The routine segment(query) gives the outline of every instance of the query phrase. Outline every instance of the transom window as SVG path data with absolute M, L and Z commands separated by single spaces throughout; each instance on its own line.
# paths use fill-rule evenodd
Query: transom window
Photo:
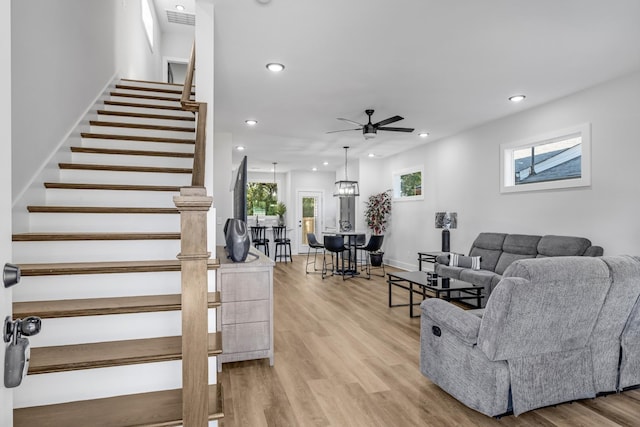
M 584 186 L 590 185 L 590 136 L 589 125 L 586 124 L 540 136 L 520 142 L 501 145 L 501 192 L 507 192 L 540 190 Z

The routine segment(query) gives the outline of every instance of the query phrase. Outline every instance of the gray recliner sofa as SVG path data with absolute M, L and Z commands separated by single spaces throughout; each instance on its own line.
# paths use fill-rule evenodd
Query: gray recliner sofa
M 640 324 L 640 259 L 628 256 L 600 257 L 559 257 L 517 260 L 510 265 L 489 298 L 483 317 L 479 317 L 441 299 L 427 299 L 422 304 L 420 369 L 424 375 L 466 405 L 490 417 L 512 412 L 517 415 L 536 408 L 579 399 L 595 397 L 599 393 L 619 390 L 640 383 L 640 333 L 637 328 Z
M 521 259 L 564 256 L 603 256 L 603 248 L 599 246 L 593 246 L 589 239 L 578 237 L 550 235 L 545 236 L 484 232 L 479 234 L 473 243 L 469 252 L 469 256 L 481 256 L 480 270 L 455 266 L 449 266 L 449 255 L 438 256 L 433 270 L 442 277 L 458 279 L 484 288 L 483 293 L 485 297 L 482 302 L 482 306 L 486 305 L 486 301 L 508 267 L 515 261 Z

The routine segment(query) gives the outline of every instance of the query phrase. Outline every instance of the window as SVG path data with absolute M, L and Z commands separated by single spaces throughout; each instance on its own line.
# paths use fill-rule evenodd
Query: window
M 149 0 L 141 0 L 141 12 L 142 20 L 146 36 L 150 46 L 151 51 L 153 51 L 154 41 L 154 24 L 153 17 L 150 6 Z
M 278 202 L 277 191 L 277 184 L 273 183 L 251 182 L 247 186 L 247 216 L 249 217 L 257 215 L 276 215 L 275 209 Z
M 590 124 L 581 125 L 532 138 L 519 142 L 501 145 L 501 193 L 511 192 L 541 190 L 587 186 L 591 185 L 590 176 Z
M 393 196 L 394 200 L 422 200 L 423 198 L 422 188 L 423 184 L 422 177 L 423 175 L 421 167 L 413 167 L 393 173 L 392 179 L 393 183 Z

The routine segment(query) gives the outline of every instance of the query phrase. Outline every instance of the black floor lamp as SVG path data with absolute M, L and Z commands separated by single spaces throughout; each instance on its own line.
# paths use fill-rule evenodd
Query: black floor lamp
M 435 227 L 442 229 L 442 241 L 441 252 L 450 252 L 450 229 L 454 229 L 457 228 L 457 212 L 436 212 L 435 217 Z

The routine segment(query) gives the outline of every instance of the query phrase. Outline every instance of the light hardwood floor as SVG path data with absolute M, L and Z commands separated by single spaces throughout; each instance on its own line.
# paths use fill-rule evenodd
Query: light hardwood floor
M 320 275 L 304 274 L 304 256 L 294 256 L 294 263 L 277 263 L 274 272 L 274 305 L 275 365 L 270 367 L 267 360 L 240 362 L 224 364 L 219 378 L 224 388 L 225 417 L 220 424 L 225 427 L 244 426 L 578 426 L 640 426 L 640 390 L 636 390 L 532 411 L 518 417 L 506 416 L 498 420 L 487 417 L 464 406 L 420 374 L 419 367 L 419 318 L 409 319 L 407 307 L 387 308 L 387 286 L 383 277 L 349 279 L 344 281 L 338 276 L 322 280 Z M 399 289 L 394 292 L 394 302 L 406 296 L 406 292 Z

